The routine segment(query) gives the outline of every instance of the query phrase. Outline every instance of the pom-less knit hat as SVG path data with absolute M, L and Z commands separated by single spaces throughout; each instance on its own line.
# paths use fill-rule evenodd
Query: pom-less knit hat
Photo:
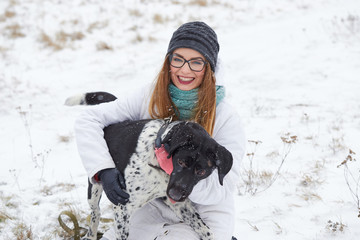
M 189 22 L 182 25 L 174 32 L 169 44 L 167 54 L 172 53 L 175 49 L 180 48 L 190 48 L 195 50 L 201 53 L 206 59 L 210 63 L 212 71 L 215 72 L 215 71 L 219 49 L 219 45 L 217 39 L 217 35 L 213 29 L 203 22 Z

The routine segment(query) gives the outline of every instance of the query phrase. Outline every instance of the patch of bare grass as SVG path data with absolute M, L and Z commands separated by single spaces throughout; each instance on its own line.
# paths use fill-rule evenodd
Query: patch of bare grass
M 274 172 L 267 169 L 263 170 L 256 169 L 253 165 L 255 160 L 254 158 L 258 147 L 262 142 L 260 141 L 249 140 L 252 150 L 247 154 L 248 160 L 248 167 L 244 167 L 242 177 L 242 184 L 239 185 L 239 194 L 249 193 L 252 195 L 265 191 L 272 186 L 279 176 L 282 167 L 288 155 L 291 151 L 292 146 L 297 142 L 297 136 L 286 133 L 281 139 L 284 145 L 282 154 L 278 154 L 273 151 L 267 156 L 272 158 L 276 156 L 280 157 L 280 162 L 276 171 Z
M 13 39 L 25 37 L 25 34 L 21 31 L 22 29 L 20 25 L 16 23 L 12 24 L 11 24 L 5 27 L 5 33 L 7 37 Z
M 348 167 L 351 166 L 348 164 L 353 164 L 357 161 L 356 160 L 355 156 L 356 154 L 353 150 L 349 149 L 349 153 L 345 159 L 337 166 L 338 168 L 343 167 L 344 169 L 344 177 L 348 188 L 350 192 L 358 211 L 357 213 L 359 218 L 360 218 L 360 171 L 359 167 L 352 165 L 352 168 Z
M 54 40 L 48 35 L 46 33 L 42 32 L 40 36 L 40 38 L 39 40 L 45 47 L 50 48 L 56 51 L 58 51 L 64 48 L 58 43 Z
M 324 181 L 318 176 L 312 175 L 314 174 L 303 174 L 301 182 L 301 186 L 306 187 L 315 187 L 321 185 Z
M 60 42 L 74 41 L 81 40 L 86 36 L 81 32 L 77 31 L 76 32 L 68 33 L 64 31 L 60 31 L 56 33 L 56 40 Z
M 101 22 L 96 22 L 92 23 L 88 26 L 87 31 L 89 33 L 93 33 L 94 30 L 97 30 L 102 29 L 108 26 L 108 21 L 105 21 Z
M 73 190 L 76 186 L 75 184 L 69 183 L 60 183 L 55 185 L 49 186 L 44 186 L 40 191 L 44 196 L 48 196 L 53 195 L 58 192 L 69 192 Z
M 344 231 L 347 226 L 343 223 L 341 222 L 343 221 L 338 221 L 334 222 L 330 220 L 327 223 L 325 228 L 330 232 L 333 234 L 338 233 L 343 233 Z
M 302 193 L 301 192 L 300 197 L 306 201 L 315 201 L 315 200 L 317 201 L 322 200 L 321 196 L 315 192 L 309 189 L 304 189 Z
M 45 47 L 53 49 L 54 51 L 58 51 L 68 47 L 71 47 L 72 42 L 82 40 L 85 36 L 82 32 L 76 31 L 77 32 L 68 33 L 64 31 L 60 31 L 56 32 L 54 37 L 49 36 L 49 35 L 44 32 L 41 33 L 40 36 L 39 40 Z
M 113 49 L 114 48 L 105 42 L 101 41 L 97 43 L 96 46 L 97 51 L 112 51 Z
M 210 1 L 206 0 L 193 0 L 188 3 L 191 5 L 197 5 L 203 7 L 204 7 L 208 6 Z
M 129 15 L 132 16 L 137 17 L 141 17 L 142 15 L 142 13 L 137 9 L 129 9 Z
M 346 14 L 348 15 L 339 16 L 335 16 L 330 20 L 324 24 L 325 29 L 328 31 L 333 42 L 337 43 L 338 42 L 348 42 L 353 40 L 357 41 L 360 40 L 360 17 L 358 14 L 350 13 Z
M 16 15 L 17 14 L 13 11 L 6 9 L 3 14 L 0 15 L 0 22 L 4 22 L 8 19 L 14 18 Z
M 166 19 L 160 14 L 155 14 L 153 18 L 154 23 L 158 24 L 162 24 L 166 22 L 168 20 Z
M 31 227 L 32 226 L 27 226 L 26 224 L 22 222 L 18 222 L 12 229 L 12 233 L 13 233 L 16 239 L 17 240 L 33 240 L 34 238 L 33 233 Z
M 4 56 L 5 55 L 8 50 L 9 52 L 9 48 L 4 47 L 0 46 L 0 54 L 2 54 Z
M 7 221 L 8 219 L 11 220 L 14 218 L 12 217 L 4 211 L 0 211 L 0 223 L 3 223 Z
M 17 209 L 19 206 L 19 204 L 15 202 L 16 196 L 14 195 L 6 195 L 2 192 L 0 192 L 0 197 L 1 205 L 3 206 L 7 209 Z

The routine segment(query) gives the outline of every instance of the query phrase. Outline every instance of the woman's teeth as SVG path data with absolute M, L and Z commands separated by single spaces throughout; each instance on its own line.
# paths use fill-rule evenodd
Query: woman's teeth
M 191 81 L 195 78 L 190 78 L 182 77 L 179 76 L 179 79 L 182 81 Z

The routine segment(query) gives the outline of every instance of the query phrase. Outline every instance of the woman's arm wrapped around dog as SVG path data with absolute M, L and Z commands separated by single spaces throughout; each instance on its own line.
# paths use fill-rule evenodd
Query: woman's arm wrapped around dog
M 233 164 L 229 173 L 225 176 L 223 186 L 219 182 L 218 171 L 215 169 L 213 173 L 207 178 L 200 181 L 194 188 L 189 197 L 190 200 L 198 204 L 207 205 L 212 205 L 221 202 L 229 197 L 228 195 L 234 193 L 236 186 L 239 182 L 240 178 L 240 174 L 241 162 L 245 154 L 245 147 L 246 143 L 245 138 L 245 134 L 240 117 L 229 104 L 224 101 L 218 105 L 217 110 L 216 119 L 213 137 L 217 142 L 231 152 L 233 159 Z
M 87 106 L 87 108 L 78 118 L 75 123 L 75 133 L 78 151 L 90 180 L 94 182 L 93 176 L 101 170 L 109 168 L 115 168 L 114 162 L 109 152 L 108 147 L 104 138 L 104 134 L 103 129 L 112 124 L 127 120 L 139 120 L 146 104 L 145 101 L 147 95 L 145 87 L 126 97 L 120 98 L 112 102 L 102 104 L 93 106 Z M 150 89 L 148 85 L 146 89 Z

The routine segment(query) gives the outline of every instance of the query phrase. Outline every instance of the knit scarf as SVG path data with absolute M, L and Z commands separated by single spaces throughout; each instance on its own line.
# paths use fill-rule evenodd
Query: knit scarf
M 171 98 L 173 102 L 176 106 L 179 111 L 179 120 L 187 120 L 191 119 L 192 116 L 193 118 L 193 111 L 196 106 L 198 102 L 198 88 L 193 89 L 188 91 L 181 90 L 171 83 L 170 85 L 169 83 L 169 91 Z M 216 89 L 216 106 L 222 101 L 225 95 L 225 88 L 222 86 L 218 86 L 217 84 Z

